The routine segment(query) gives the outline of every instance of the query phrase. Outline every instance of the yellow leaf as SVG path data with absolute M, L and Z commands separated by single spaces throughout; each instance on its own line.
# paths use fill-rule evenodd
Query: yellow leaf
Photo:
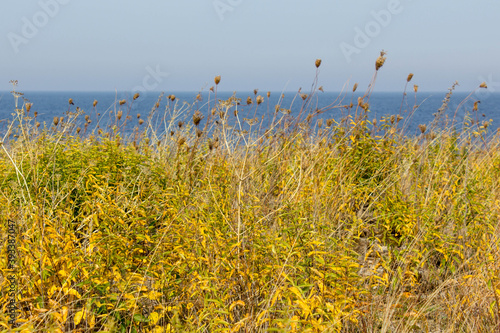
M 268 310 L 265 310 L 261 312 L 257 317 L 257 324 L 261 324 L 261 320 L 263 316 L 267 314 Z
M 234 302 L 230 305 L 229 310 L 232 311 L 235 306 L 238 305 L 245 306 L 245 303 L 243 301 L 239 300 Z
M 158 321 L 160 316 L 159 315 L 157 312 L 152 312 L 151 314 L 150 312 L 149 318 L 152 324 L 155 325 Z
M 95 317 L 93 314 L 90 316 L 89 323 L 89 327 L 92 328 L 95 326 Z
M 84 312 L 83 310 L 78 312 L 77 312 L 74 317 L 74 323 L 76 327 L 81 321 L 83 317 L 84 319 Z

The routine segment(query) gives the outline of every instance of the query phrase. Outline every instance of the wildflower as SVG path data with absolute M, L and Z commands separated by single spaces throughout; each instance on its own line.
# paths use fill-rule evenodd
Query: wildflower
M 316 59 L 315 64 L 316 68 L 319 68 L 321 64 L 322 60 L 321 62 L 321 59 Z
M 407 78 L 407 82 L 410 82 L 413 76 L 413 73 L 410 73 Z
M 221 80 L 221 76 L 219 75 L 215 77 L 214 81 L 217 86 L 219 84 Z

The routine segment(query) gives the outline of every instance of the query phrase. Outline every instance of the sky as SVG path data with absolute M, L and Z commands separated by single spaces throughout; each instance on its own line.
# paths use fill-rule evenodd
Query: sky
M 461 0 L 358 0 L 354 1 L 318 0 L 188 0 L 182 1 L 78 0 L 46 0 L 34 1 L 2 0 L 0 16 L 0 91 L 11 90 L 10 80 L 18 80 L 21 91 L 196 91 L 211 88 L 215 75 L 221 75 L 219 91 L 295 91 L 301 88 L 310 89 L 316 75 L 315 59 L 323 60 L 318 72 L 319 83 L 327 91 L 340 91 L 344 85 L 351 87 L 355 82 L 366 89 L 375 70 L 375 61 L 382 49 L 387 52 L 387 61 L 378 73 L 374 91 L 403 91 L 409 72 L 415 75 L 410 85 L 417 84 L 421 91 L 445 91 L 457 80 L 460 85 L 457 90 L 472 91 L 484 80 L 491 91 L 500 91 L 500 0 L 467 1 Z

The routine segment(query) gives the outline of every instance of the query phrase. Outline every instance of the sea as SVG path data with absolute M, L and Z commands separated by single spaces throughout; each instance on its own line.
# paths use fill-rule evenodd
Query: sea
M 103 122 L 104 118 L 111 119 L 122 109 L 123 121 L 128 114 L 131 118 L 123 130 L 130 133 L 134 126 L 138 125 L 138 113 L 144 121 L 159 100 L 159 107 L 155 112 L 157 126 L 163 126 L 174 115 L 176 121 L 191 121 L 193 113 L 198 109 L 204 116 L 200 126 L 207 120 L 216 100 L 226 100 L 233 96 L 240 99 L 240 105 L 228 109 L 229 119 L 236 109 L 241 119 L 258 119 L 262 124 L 261 128 L 265 128 L 272 122 L 278 104 L 281 111 L 276 116 L 299 117 L 303 119 L 311 112 L 319 119 L 333 119 L 337 121 L 348 115 L 354 115 L 358 99 L 365 93 L 357 92 L 326 92 L 316 91 L 312 94 L 293 92 L 270 92 L 270 97 L 264 91 L 234 92 L 164 92 L 143 92 L 135 101 L 131 92 L 38 92 L 25 92 L 18 100 L 18 109 L 28 102 L 32 104 L 29 116 L 37 115 L 36 119 L 42 126 L 51 127 L 55 117 L 67 117 L 68 112 L 75 112 L 77 107 L 84 112 L 77 125 L 83 126 L 86 114 L 93 122 L 112 126 L 114 121 Z M 447 102 L 447 92 L 412 92 L 373 92 L 364 100 L 369 102 L 368 120 L 400 115 L 404 119 L 400 122 L 406 136 L 420 135 L 419 124 L 429 125 L 438 113 L 449 120 L 455 119 L 456 126 L 460 130 L 466 114 L 480 124 L 485 121 L 490 122 L 488 129 L 491 134 L 500 128 L 500 93 L 481 89 L 471 93 L 453 92 Z M 6 133 L 9 124 L 15 117 L 15 99 L 12 92 L 0 92 L 0 135 Z M 350 109 L 342 107 L 354 103 L 354 108 Z M 257 106 L 257 96 L 262 96 L 261 103 Z M 474 111 L 474 104 L 477 100 L 478 111 Z M 252 100 L 252 104 L 247 104 L 248 97 Z M 67 103 L 71 97 L 74 105 Z M 448 107 L 442 108 L 445 102 Z M 125 104 L 119 105 L 125 99 Z M 93 106 L 95 100 L 97 105 Z

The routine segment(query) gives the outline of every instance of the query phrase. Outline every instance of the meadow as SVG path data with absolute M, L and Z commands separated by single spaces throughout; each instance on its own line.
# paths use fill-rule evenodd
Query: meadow
M 403 131 L 418 105 L 371 120 L 369 97 L 386 56 L 382 52 L 375 64 L 373 79 L 363 98 L 353 101 L 349 95 L 358 89 L 357 84 L 349 87 L 328 108 L 315 109 L 313 95 L 322 90 L 316 77 L 311 92 L 297 92 L 297 99 L 303 106 L 299 114 L 292 114 L 285 104 L 273 106 L 265 129 L 254 115 L 257 109 L 265 106 L 269 95 L 256 93 L 246 99 L 217 100 L 217 87 L 222 77 L 216 77 L 207 103 L 212 113 L 203 116 L 195 107 L 182 104 L 172 95 L 161 94 L 147 115 L 130 114 L 128 106 L 136 99 L 116 101 L 116 109 L 100 116 L 97 101 L 93 110 L 83 111 L 69 100 L 68 111 L 48 124 L 39 124 L 31 104 L 24 102 L 14 83 L 15 111 L 1 144 L 0 174 L 1 258 L 0 285 L 2 289 L 0 324 L 4 332 L 9 331 L 9 275 L 17 277 L 17 327 L 11 331 L 46 332 L 492 332 L 500 330 L 500 210 L 500 134 L 489 132 L 490 122 L 478 120 L 478 102 L 462 120 L 446 104 L 456 87 L 451 87 L 432 123 L 419 125 L 420 135 L 408 137 Z M 8 270 L 8 219 L 16 223 L 16 265 Z M 339 107 L 345 115 L 339 119 L 317 119 L 317 115 Z M 418 94 L 418 86 L 412 86 L 401 95 Z M 134 124 L 134 133 L 123 133 L 124 124 Z

